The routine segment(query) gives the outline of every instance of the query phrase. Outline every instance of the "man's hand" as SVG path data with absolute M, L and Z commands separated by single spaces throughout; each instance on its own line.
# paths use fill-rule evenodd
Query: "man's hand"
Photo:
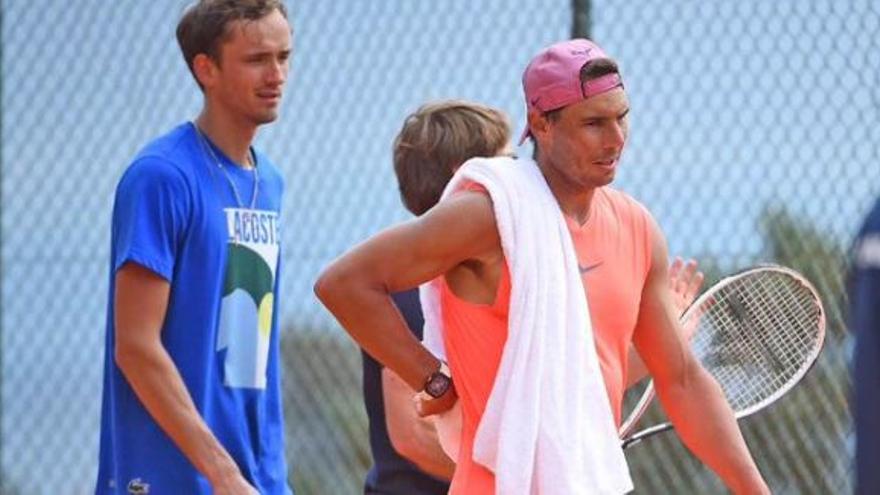
M 417 414 L 421 417 L 425 417 L 445 412 L 451 409 L 458 399 L 453 383 L 446 393 L 438 398 L 433 398 L 429 400 L 423 400 L 418 393 L 413 398 Z
M 681 316 L 694 300 L 704 280 L 704 274 L 697 269 L 697 263 L 694 259 L 689 259 L 685 262 L 680 257 L 676 257 L 670 266 L 669 271 L 669 285 L 673 295 L 673 303 L 676 311 Z
M 438 478 L 451 480 L 456 465 L 445 453 L 440 441 L 438 431 L 433 420 L 436 416 L 426 419 L 418 417 L 412 398 L 414 391 L 390 369 L 382 368 L 382 392 L 388 436 L 395 451 L 415 464 L 422 470 Z
M 677 256 L 669 268 L 669 283 L 673 296 L 672 300 L 675 311 L 680 316 L 685 312 L 694 300 L 704 281 L 704 274 L 697 269 L 697 262 L 691 258 L 685 262 Z M 699 318 L 692 318 L 680 327 L 685 341 L 690 341 L 698 326 Z

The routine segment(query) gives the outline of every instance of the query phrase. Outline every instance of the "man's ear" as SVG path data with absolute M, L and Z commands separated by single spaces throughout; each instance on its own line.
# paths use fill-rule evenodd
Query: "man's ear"
M 529 110 L 527 119 L 530 131 L 535 140 L 539 143 L 546 139 L 551 123 L 544 113 L 536 110 Z
M 201 85 L 206 88 L 211 87 L 216 79 L 219 68 L 214 60 L 209 55 L 202 53 L 198 53 L 193 60 L 193 72 Z

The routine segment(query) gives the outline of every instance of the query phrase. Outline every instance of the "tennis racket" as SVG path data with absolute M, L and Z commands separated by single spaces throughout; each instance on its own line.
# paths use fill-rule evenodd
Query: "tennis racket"
M 737 419 L 749 416 L 772 404 L 794 387 L 807 373 L 819 355 L 825 339 L 825 312 L 817 292 L 810 282 L 794 270 L 776 265 L 761 265 L 724 278 L 701 295 L 682 315 L 681 325 L 697 325 L 691 341 L 692 350 L 704 367 L 716 380 L 722 389 Z M 654 397 L 653 382 L 648 382 L 631 412 L 620 428 L 623 449 L 631 446 L 646 438 L 673 428 L 671 423 L 663 423 L 632 433 Z

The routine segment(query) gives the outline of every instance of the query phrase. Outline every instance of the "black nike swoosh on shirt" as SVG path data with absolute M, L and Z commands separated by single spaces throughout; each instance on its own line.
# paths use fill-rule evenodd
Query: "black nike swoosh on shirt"
M 602 265 L 601 261 L 592 265 L 584 266 L 578 265 L 580 273 L 584 274 Z

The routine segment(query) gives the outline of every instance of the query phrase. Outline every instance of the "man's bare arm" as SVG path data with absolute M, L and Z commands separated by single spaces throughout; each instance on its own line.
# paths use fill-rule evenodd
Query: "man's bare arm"
M 674 310 L 668 285 L 667 248 L 659 228 L 652 222 L 653 242 L 652 266 L 642 297 L 638 322 L 634 336 L 634 344 L 653 377 L 659 399 L 685 445 L 701 460 L 717 473 L 733 492 L 739 494 L 770 493 L 749 452 L 732 412 L 719 386 L 692 354 L 678 326 L 678 316 Z
M 114 304 L 115 322 L 115 360 L 121 371 L 148 412 L 198 470 L 208 479 L 217 494 L 257 494 L 256 490 L 246 482 L 235 462 L 212 433 L 199 414 L 174 363 L 161 342 L 161 331 L 166 312 L 170 287 L 168 282 L 149 270 L 134 263 L 127 263 L 117 272 Z
M 414 463 L 422 470 L 440 479 L 451 480 L 456 465 L 445 453 L 441 447 L 433 421 L 417 416 L 412 397 L 415 392 L 395 374 L 387 368 L 382 368 L 382 377 L 383 397 L 387 431 L 393 447 L 399 454 Z
M 694 300 L 704 280 L 704 274 L 697 269 L 697 262 L 691 259 L 686 262 L 677 256 L 669 268 L 669 286 L 672 293 L 673 307 L 677 315 L 682 315 Z M 649 375 L 648 370 L 635 348 L 630 346 L 628 356 L 627 376 L 626 389 L 637 383 Z M 688 328 L 680 328 L 684 333 L 685 341 L 689 341 L 692 336 L 696 326 L 692 325 Z
M 422 390 L 426 380 L 439 366 L 439 362 L 408 330 L 404 320 L 390 297 L 390 293 L 412 288 L 443 274 L 465 261 L 480 259 L 501 249 L 490 198 L 478 192 L 464 192 L 439 204 L 422 216 L 382 232 L 344 254 L 324 270 L 315 285 L 316 295 L 358 344 L 379 362 L 393 371 L 415 390 Z M 448 410 L 455 402 L 454 394 L 448 394 L 426 404 L 428 409 L 420 411 L 423 416 Z

